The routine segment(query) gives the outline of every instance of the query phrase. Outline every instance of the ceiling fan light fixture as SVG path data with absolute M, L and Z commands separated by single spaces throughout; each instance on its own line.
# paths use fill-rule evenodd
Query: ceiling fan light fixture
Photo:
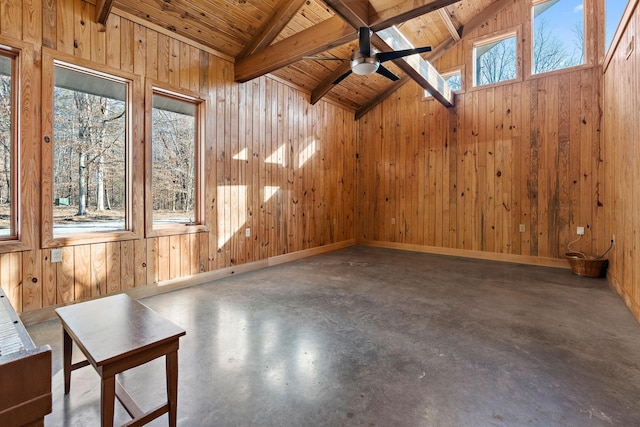
M 375 73 L 378 70 L 380 63 L 375 57 L 363 58 L 365 57 L 355 57 L 351 62 L 351 69 L 353 73 L 360 75 L 367 75 Z

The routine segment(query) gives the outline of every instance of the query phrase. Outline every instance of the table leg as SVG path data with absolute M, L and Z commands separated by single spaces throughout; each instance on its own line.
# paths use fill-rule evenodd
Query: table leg
M 101 412 L 102 416 L 101 423 L 101 427 L 113 427 L 114 417 L 115 393 L 115 376 L 104 378 L 102 378 L 101 385 Z
M 178 355 L 176 350 L 167 354 L 166 357 L 167 397 L 168 407 L 169 427 L 175 427 L 177 424 L 177 400 L 178 378 Z
M 72 339 L 68 332 L 63 327 L 63 364 L 64 380 L 65 394 L 68 394 L 70 390 L 70 386 L 72 359 Z

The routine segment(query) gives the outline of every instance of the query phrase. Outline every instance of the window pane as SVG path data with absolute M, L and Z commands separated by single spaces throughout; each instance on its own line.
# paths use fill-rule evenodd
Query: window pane
M 533 73 L 540 73 L 583 64 L 584 60 L 584 16 L 582 0 L 551 0 L 535 5 L 533 9 L 534 20 L 533 25 L 534 36 L 533 56 L 534 66 Z
M 12 210 L 11 206 L 12 200 L 12 167 L 13 163 L 12 152 L 14 129 L 13 130 L 14 123 L 12 91 L 12 70 L 13 60 L 12 58 L 0 55 L 0 238 L 12 237 L 15 233 L 12 229 Z
M 474 46 L 475 68 L 475 85 L 478 86 L 500 82 L 515 79 L 517 75 L 516 52 L 516 37 L 512 36 L 504 39 L 480 45 Z
M 608 50 L 612 42 L 613 38 L 621 19 L 627 4 L 627 1 L 621 0 L 606 0 L 605 10 L 606 22 L 606 50 Z
M 446 77 L 445 76 L 445 80 L 453 92 L 460 91 L 462 88 L 462 77 L 460 73 L 459 72 Z
M 197 222 L 195 205 L 196 183 L 196 171 L 197 167 L 195 159 L 196 133 L 196 116 L 197 104 L 161 95 L 153 94 L 152 128 L 152 191 L 153 221 L 154 225 L 177 223 L 188 224 Z
M 54 236 L 91 232 L 126 231 L 126 106 L 125 97 L 127 83 L 62 67 L 56 66 L 54 70 L 54 143 L 53 158 Z
M 450 88 L 452 92 L 457 92 L 462 90 L 462 76 L 460 70 L 451 74 L 442 75 L 444 80 Z M 432 94 L 427 90 L 425 90 L 425 96 L 432 96 Z

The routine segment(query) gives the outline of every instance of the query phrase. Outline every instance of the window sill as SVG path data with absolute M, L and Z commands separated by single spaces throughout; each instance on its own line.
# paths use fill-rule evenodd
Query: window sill
M 173 225 L 169 225 L 156 227 L 151 230 L 147 231 L 147 238 L 170 236 L 175 235 L 192 234 L 206 232 L 210 231 L 207 226 L 201 225 L 171 224 Z
M 87 234 L 69 235 L 58 236 L 48 240 L 43 240 L 42 245 L 43 248 L 59 248 L 67 246 L 72 246 L 88 244 L 104 243 L 139 239 L 141 236 L 131 231 L 124 231 L 120 232 Z

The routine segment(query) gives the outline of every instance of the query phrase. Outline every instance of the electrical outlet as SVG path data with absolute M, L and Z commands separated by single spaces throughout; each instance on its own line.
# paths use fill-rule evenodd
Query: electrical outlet
M 525 224 L 520 224 L 519 227 L 519 231 L 522 233 L 526 231 Z
M 391 218 L 391 223 L 392 225 L 396 224 L 396 220 L 395 218 Z
M 245 235 L 246 237 L 250 237 L 251 236 L 251 232 L 250 228 L 246 228 L 245 231 Z
M 585 231 L 584 232 L 584 227 L 578 226 L 577 229 L 577 235 L 581 235 L 580 236 L 584 235 Z
M 52 249 L 51 252 L 50 259 L 51 263 L 58 263 L 62 262 L 62 249 L 58 249 L 60 248 L 56 249 Z

